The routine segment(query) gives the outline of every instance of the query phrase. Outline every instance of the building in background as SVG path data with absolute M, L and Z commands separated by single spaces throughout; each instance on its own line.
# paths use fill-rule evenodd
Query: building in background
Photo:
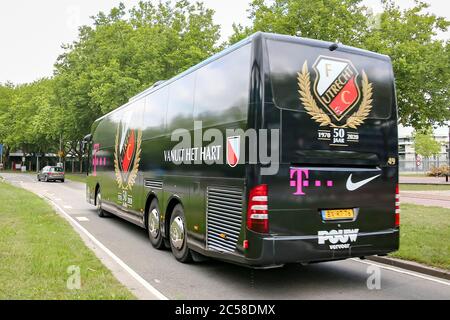
M 407 128 L 400 126 L 399 129 L 399 155 L 400 171 L 407 172 L 425 172 L 429 171 L 431 167 L 435 166 L 438 167 L 449 164 L 448 152 L 449 144 L 449 127 L 440 127 L 434 130 L 434 139 L 440 143 L 441 143 L 441 150 L 439 154 L 433 157 L 426 159 L 416 154 L 414 147 L 414 141 L 412 136 L 414 131 L 412 128 Z

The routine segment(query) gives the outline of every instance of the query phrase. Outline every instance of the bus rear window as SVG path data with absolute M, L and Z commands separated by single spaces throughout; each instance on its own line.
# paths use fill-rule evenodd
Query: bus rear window
M 306 112 L 300 97 L 301 85 L 299 77 L 306 63 L 309 74 L 307 78 L 310 84 L 309 88 L 303 88 L 304 92 L 308 93 L 328 114 L 343 115 L 352 108 L 356 108 L 365 97 L 369 97 L 373 100 L 371 113 L 368 118 L 375 119 L 385 119 L 390 118 L 392 111 L 392 98 L 394 90 L 392 67 L 389 61 L 373 57 L 336 50 L 332 52 L 325 48 L 316 47 L 295 43 L 272 40 L 267 40 L 272 88 L 275 103 L 279 108 L 302 112 Z M 368 85 L 363 87 L 363 74 L 367 75 Z M 371 96 L 369 93 L 368 89 L 371 89 Z

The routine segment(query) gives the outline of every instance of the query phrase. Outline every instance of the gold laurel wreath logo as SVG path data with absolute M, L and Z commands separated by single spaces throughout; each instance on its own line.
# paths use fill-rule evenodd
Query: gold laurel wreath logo
M 115 170 L 115 174 L 117 183 L 120 189 L 131 191 L 135 183 L 136 178 L 138 173 L 141 153 L 142 131 L 138 129 L 137 145 L 135 158 L 133 163 L 133 167 L 129 175 L 129 177 L 126 183 L 124 183 L 122 175 L 119 166 L 119 149 L 118 151 L 119 145 L 119 132 L 120 124 L 117 129 L 115 144 L 114 162 Z
M 313 120 L 319 123 L 320 127 L 328 126 L 336 128 L 348 128 L 357 129 L 357 127 L 364 123 L 372 109 L 372 105 L 373 85 L 369 81 L 365 72 L 363 70 L 362 81 L 362 91 L 363 97 L 359 109 L 352 115 L 348 118 L 345 125 L 339 126 L 333 123 L 328 115 L 320 108 L 318 106 L 311 92 L 311 86 L 310 73 L 308 69 L 307 61 L 305 61 L 301 72 L 298 73 L 298 79 L 300 99 L 309 115 L 311 116 Z

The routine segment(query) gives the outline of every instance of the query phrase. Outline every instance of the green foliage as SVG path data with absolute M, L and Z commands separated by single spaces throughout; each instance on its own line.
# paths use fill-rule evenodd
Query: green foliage
M 131 9 L 127 15 L 123 4 L 111 10 L 110 14 L 100 13 L 94 18 L 94 27 L 86 26 L 80 29 L 80 37 L 78 41 L 66 47 L 66 52 L 59 57 L 56 66 L 56 93 L 58 102 L 64 109 L 64 136 L 66 141 L 80 141 L 90 130 L 90 126 L 97 118 L 127 102 L 129 98 L 150 86 L 157 81 L 170 78 L 212 55 L 219 49 L 216 45 L 219 38 L 219 27 L 212 22 L 213 11 L 205 8 L 201 3 L 191 4 L 185 0 L 181 0 L 172 5 L 168 2 L 161 2 L 155 5 L 150 2 L 140 2 L 138 6 Z M 72 149 L 79 153 L 74 143 Z
M 434 139 L 431 128 L 423 131 L 415 132 L 413 136 L 415 152 L 420 155 L 426 158 L 439 154 L 441 147 L 440 143 Z
M 79 31 L 79 39 L 71 44 L 62 46 L 65 50 L 55 63 L 55 74 L 53 78 L 41 80 L 34 83 L 15 87 L 11 85 L 0 86 L 0 141 L 12 149 L 21 149 L 26 152 L 47 151 L 56 152 L 59 148 L 59 139 L 62 137 L 66 155 L 70 152 L 81 159 L 82 155 L 79 142 L 90 130 L 91 125 L 96 119 L 127 102 L 129 98 L 160 80 L 168 79 L 216 53 L 220 48 L 217 44 L 220 36 L 219 26 L 213 23 L 213 11 L 205 8 L 202 3 L 191 4 L 185 0 L 179 0 L 175 2 L 142 2 L 128 11 L 122 3 L 108 13 L 101 12 L 93 18 L 93 26 L 82 26 Z
M 52 124 L 59 121 L 59 109 L 54 102 L 53 80 L 47 79 L 42 79 L 30 84 L 21 85 L 15 87 L 11 85 L 0 87 L 0 135 L 1 141 L 7 145 L 10 149 L 20 149 L 26 152 L 30 152 L 51 151 L 51 147 L 55 142 L 57 138 L 56 127 Z
M 367 28 L 367 13 L 365 7 L 360 5 L 361 0 L 276 0 L 272 1 L 258 0 L 253 0 L 250 6 L 249 15 L 253 23 L 252 27 L 244 28 L 239 25 L 234 25 L 235 35 L 231 37 L 231 42 L 237 41 L 254 32 L 258 31 L 278 33 L 336 42 L 359 46 Z
M 417 1 L 411 9 L 402 10 L 391 0 L 383 0 L 383 13 L 375 15 L 362 5 L 360 0 L 253 0 L 248 14 L 253 26 L 244 28 L 240 25 L 234 25 L 234 33 L 228 41 L 234 43 L 256 31 L 273 32 L 342 43 L 389 55 L 392 59 L 396 81 L 400 122 L 404 125 L 411 125 L 418 129 L 437 124 L 441 125 L 450 118 L 449 102 L 450 68 L 449 42 L 436 40 L 437 32 L 448 30 L 449 22 L 442 18 L 425 12 L 428 4 Z
M 392 59 L 396 81 L 400 120 L 405 125 L 410 125 L 418 129 L 428 127 L 435 124 L 443 125 L 445 121 L 450 119 L 449 101 L 450 75 L 450 59 L 449 42 L 435 40 L 438 31 L 446 31 L 450 23 L 444 19 L 424 12 L 428 5 L 418 1 L 413 8 L 402 11 L 391 1 L 384 1 L 384 12 L 380 15 L 379 26 L 375 25 L 365 40 L 365 47 L 370 50 L 389 55 Z
M 8 84 L 4 85 L 4 86 L 0 84 L 0 141 L 3 143 L 8 135 L 9 128 L 8 130 L 9 124 L 9 114 L 11 111 L 12 106 L 12 102 L 14 95 L 14 88 L 12 84 Z
M 71 152 L 81 158 L 80 141 L 90 130 L 92 123 L 99 117 L 127 102 L 129 98 L 160 80 L 168 79 L 212 55 L 223 48 L 219 44 L 219 26 L 213 22 L 213 11 L 205 8 L 202 3 L 192 3 L 187 0 L 166 1 L 143 1 L 129 10 L 122 4 L 107 13 L 101 12 L 94 17 L 92 26 L 80 27 L 78 41 L 63 46 L 64 52 L 55 63 L 55 73 L 53 79 L 43 79 L 30 84 L 15 86 L 11 84 L 0 85 L 0 142 L 6 144 L 9 149 L 21 149 L 27 152 L 56 152 L 59 148 L 59 141 L 62 136 L 66 155 Z M 450 118 L 449 103 L 450 71 L 449 42 L 435 40 L 437 32 L 448 30 L 449 22 L 444 19 L 425 13 L 426 4 L 417 1 L 413 8 L 401 11 L 391 0 L 383 0 L 384 10 L 380 15 L 374 15 L 358 0 L 252 0 L 249 11 L 253 26 L 234 25 L 234 33 L 228 43 L 234 43 L 256 31 L 266 31 L 344 43 L 389 55 L 392 59 L 396 78 L 400 120 L 405 125 L 412 125 L 418 129 L 428 127 L 432 124 L 441 124 Z

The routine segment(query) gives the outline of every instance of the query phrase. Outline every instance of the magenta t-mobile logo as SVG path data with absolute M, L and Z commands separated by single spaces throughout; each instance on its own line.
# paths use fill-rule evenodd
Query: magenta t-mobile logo
M 314 186 L 318 188 L 323 186 L 322 181 L 318 180 L 313 181 L 313 182 L 309 180 L 310 172 L 308 169 L 290 169 L 290 186 L 296 188 L 294 195 L 298 195 L 303 196 L 305 195 L 304 188 L 306 188 Z M 332 180 L 327 180 L 324 185 L 329 188 L 333 187 L 334 183 Z
M 105 166 L 106 164 L 106 157 L 100 158 L 102 157 L 97 157 L 97 153 L 99 152 L 100 148 L 100 144 L 95 144 L 93 147 L 93 157 L 92 161 L 93 169 L 93 176 L 96 176 L 97 174 L 97 166 Z

